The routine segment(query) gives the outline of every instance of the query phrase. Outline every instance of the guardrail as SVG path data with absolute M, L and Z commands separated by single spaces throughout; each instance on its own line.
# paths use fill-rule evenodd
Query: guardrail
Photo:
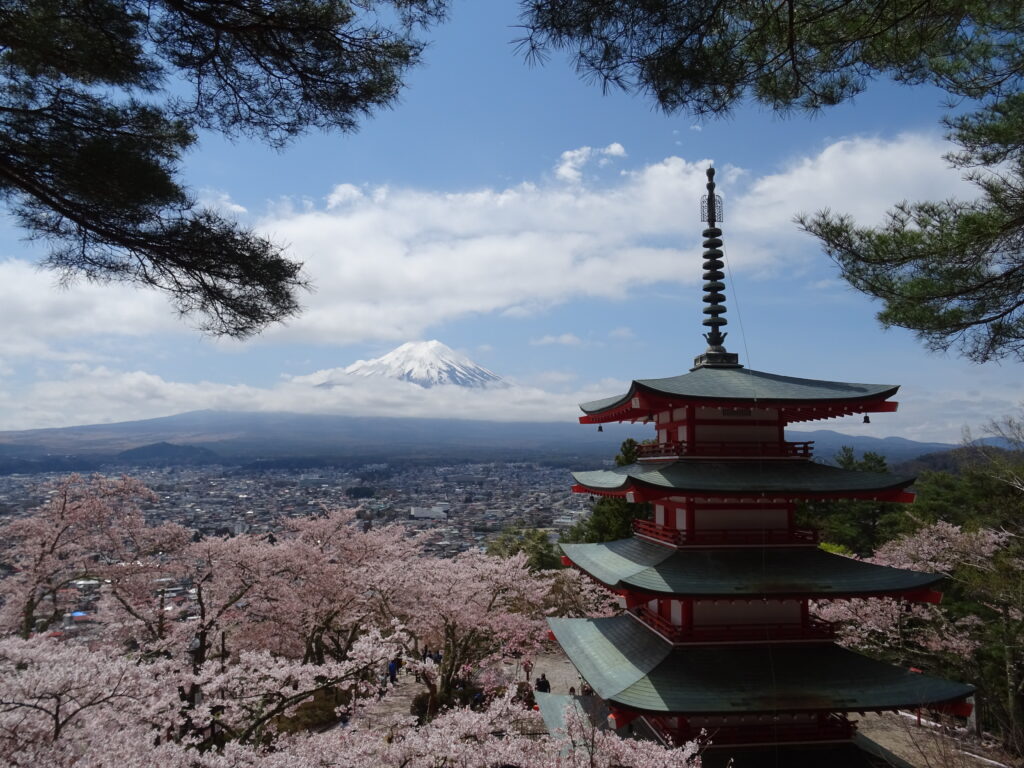
M 781 443 L 775 442 L 696 442 L 691 444 L 681 441 L 668 441 L 670 442 L 642 444 L 637 447 L 637 457 L 641 459 L 666 459 L 686 456 L 697 457 L 812 457 L 814 441 L 786 442 Z
M 635 617 L 674 643 L 735 642 L 819 640 L 834 640 L 835 630 L 833 624 L 811 617 L 807 624 L 787 623 L 707 625 L 689 628 L 678 627 L 645 606 L 638 606 L 629 610 Z
M 719 529 L 677 530 L 658 525 L 651 520 L 637 520 L 633 522 L 633 532 L 641 536 L 677 546 L 702 545 L 818 545 L 819 539 L 817 531 L 798 529 Z

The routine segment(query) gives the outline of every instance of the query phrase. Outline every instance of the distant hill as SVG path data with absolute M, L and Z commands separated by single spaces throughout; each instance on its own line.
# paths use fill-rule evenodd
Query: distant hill
M 115 457 L 132 449 L 164 442 L 204 448 L 216 453 L 226 463 L 245 463 L 261 460 L 311 459 L 315 457 L 381 460 L 399 459 L 508 460 L 583 456 L 590 461 L 612 458 L 625 437 L 649 438 L 651 428 L 632 425 L 605 425 L 603 432 L 571 422 L 503 422 L 442 419 L 358 417 L 315 414 L 196 411 L 160 418 L 129 422 L 0 433 L 0 457 L 40 460 L 58 455 Z
M 624 438 L 646 439 L 653 436 L 653 428 L 643 425 L 604 425 L 603 431 L 571 422 L 505 422 L 441 419 L 359 417 L 315 414 L 196 411 L 160 418 L 129 422 L 0 433 L 0 473 L 43 471 L 92 471 L 106 464 L 204 464 L 218 462 L 231 465 L 284 466 L 323 466 L 333 462 L 384 461 L 437 462 L 537 460 L 582 468 L 613 458 Z M 851 436 L 829 430 L 787 433 L 788 440 L 814 440 L 815 456 L 827 462 L 846 444 L 860 454 L 869 450 L 885 455 L 891 465 L 958 447 L 952 444 L 918 442 L 904 439 Z
M 908 461 L 924 454 L 944 452 L 959 448 L 957 444 L 920 442 L 897 437 L 878 438 L 866 436 L 852 436 L 830 430 L 819 430 L 808 432 L 786 431 L 787 439 L 795 441 L 814 441 L 814 455 L 820 461 L 831 462 L 834 456 L 845 446 L 850 446 L 859 457 L 865 452 L 873 452 L 885 456 L 890 466 Z
M 213 451 L 207 448 L 188 445 L 178 445 L 163 441 L 119 452 L 114 458 L 119 462 L 135 465 L 197 465 L 223 463 L 223 458 Z
M 901 473 L 917 475 L 925 471 L 942 472 L 958 474 L 968 468 L 994 459 L 1003 459 L 1020 463 L 1024 458 L 1020 452 L 989 445 L 984 447 L 968 446 L 942 452 L 925 454 L 895 466 L 894 470 Z

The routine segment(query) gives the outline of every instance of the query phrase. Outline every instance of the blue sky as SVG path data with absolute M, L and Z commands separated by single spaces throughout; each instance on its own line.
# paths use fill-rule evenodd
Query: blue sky
M 290 247 L 315 285 L 301 317 L 244 343 L 206 339 L 177 317 L 159 295 L 118 286 L 53 289 L 53 276 L 32 268 L 39 252 L 5 222 L 0 234 L 0 319 L 7 330 L 0 342 L 0 430 L 154 417 L 203 407 L 541 419 L 572 418 L 576 400 L 615 394 L 631 379 L 682 373 L 701 350 L 699 205 L 705 166 L 715 162 L 724 199 L 730 346 L 749 367 L 797 376 L 901 384 L 901 410 L 866 426 L 847 420 L 820 424 L 843 431 L 949 441 L 1020 404 L 1018 365 L 978 365 L 927 352 L 906 331 L 881 329 L 873 317 L 879 308 L 839 283 L 835 268 L 792 223 L 794 213 L 828 207 L 874 223 L 898 200 L 971 195 L 973 191 L 942 161 L 942 92 L 877 83 L 854 102 L 810 117 L 798 113 L 785 119 L 752 105 L 723 120 L 699 122 L 686 115 L 665 116 L 645 100 L 582 82 L 563 58 L 529 67 L 511 43 L 519 34 L 515 2 L 455 3 L 449 23 L 427 34 L 433 43 L 395 108 L 366 121 L 355 135 L 310 134 L 279 153 L 253 142 L 205 135 L 182 169 L 195 194 Z M 353 391 L 334 399 L 308 392 L 303 377 L 384 353 L 407 340 L 438 338 L 515 383 L 512 395 Z

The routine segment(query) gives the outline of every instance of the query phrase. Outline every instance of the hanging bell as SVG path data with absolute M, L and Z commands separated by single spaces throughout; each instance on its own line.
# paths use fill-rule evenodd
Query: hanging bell
M 599 432 L 603 432 L 603 425 L 599 425 L 597 431 Z
M 870 424 L 870 418 L 866 413 L 863 418 L 863 423 L 866 424 Z

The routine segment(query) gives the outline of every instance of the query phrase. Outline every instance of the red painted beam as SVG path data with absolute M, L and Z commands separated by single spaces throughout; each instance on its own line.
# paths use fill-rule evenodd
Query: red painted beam
M 942 713 L 949 714 L 959 717 L 966 718 L 970 716 L 973 710 L 973 704 L 965 700 L 954 702 L 950 702 L 934 706 L 930 708 Z
M 873 500 L 898 503 L 911 503 L 916 499 L 915 494 L 901 489 L 892 489 L 877 491 L 820 493 L 785 491 L 774 492 L 770 495 L 760 491 L 750 491 L 746 492 L 728 491 L 715 492 L 702 490 L 649 488 L 637 486 L 628 486 L 615 490 L 594 489 L 581 484 L 574 484 L 571 489 L 574 493 L 585 493 L 593 495 L 625 498 L 632 503 L 650 502 L 657 501 L 673 496 L 683 496 L 693 499 L 755 499 L 762 498 L 766 499 L 765 504 L 774 503 L 782 504 L 790 500 L 831 500 L 852 499 Z
M 901 597 L 906 600 L 912 602 L 917 602 L 935 604 L 940 604 L 943 598 L 943 593 L 936 590 L 926 589 L 922 589 L 902 594 Z

